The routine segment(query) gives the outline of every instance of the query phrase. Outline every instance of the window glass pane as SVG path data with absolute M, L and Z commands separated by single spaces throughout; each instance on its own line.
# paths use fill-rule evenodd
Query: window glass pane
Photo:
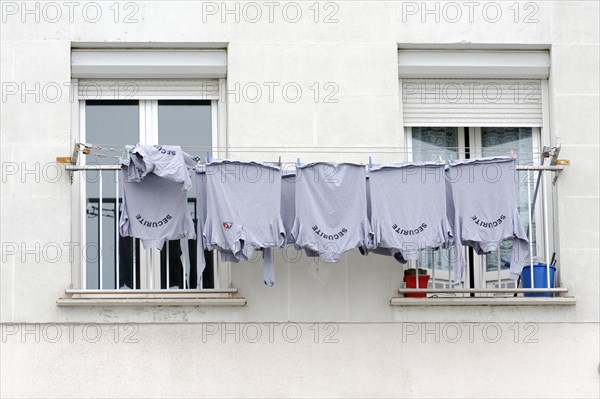
M 211 151 L 212 147 L 211 101 L 180 101 L 164 100 L 158 102 L 158 126 L 159 144 L 168 145 L 177 145 L 181 146 L 183 150 L 191 155 L 195 155 L 204 156 L 207 151 Z
M 511 154 L 513 150 L 520 163 L 531 163 L 533 159 L 532 128 L 525 128 L 511 127 L 507 128 L 487 127 L 481 127 L 482 141 L 482 154 L 484 157 L 497 156 L 506 156 Z
M 493 156 L 505 156 L 514 153 L 520 164 L 532 164 L 534 161 L 532 128 L 508 127 L 510 128 L 485 127 L 481 128 L 482 150 L 482 155 L 486 157 Z M 528 172 L 522 171 L 517 173 L 519 177 L 518 192 L 517 194 L 519 215 L 525 231 L 527 231 L 529 215 L 527 180 Z M 508 269 L 510 266 L 510 261 L 512 246 L 510 242 L 503 242 L 500 247 L 501 269 Z M 498 259 L 497 254 L 491 254 L 486 256 L 486 271 L 497 271 Z M 535 249 L 536 236 L 535 231 L 535 218 L 533 219 L 532 234 Z M 530 186 L 532 197 L 535 187 L 533 180 Z
M 207 152 L 212 153 L 212 138 L 211 101 L 184 101 L 160 100 L 158 104 L 158 130 L 159 144 L 166 145 L 178 145 L 190 155 L 204 157 Z M 196 240 L 169 241 L 161 252 L 161 288 L 183 288 L 185 279 L 187 288 L 196 288 L 197 277 L 196 272 L 196 245 Z M 205 256 L 207 264 L 203 277 L 203 288 L 214 288 L 213 275 L 213 258 L 210 252 L 206 252 Z M 188 206 L 195 224 L 197 219 L 196 204 L 195 178 L 192 178 L 193 186 L 188 193 Z
M 118 216 L 116 198 L 116 171 L 85 171 L 83 175 L 86 186 L 86 217 L 85 226 L 86 236 L 85 255 L 87 288 L 92 289 L 100 288 L 100 263 L 102 263 L 102 289 L 116 289 L 116 244 L 118 236 Z M 139 142 L 139 107 L 137 101 L 87 101 L 85 108 L 85 135 L 87 143 L 107 148 L 107 149 L 93 149 L 92 154 L 85 156 L 85 163 L 90 164 L 117 164 L 120 152 L 125 145 Z M 120 262 L 120 276 L 122 283 L 125 276 L 132 274 L 132 259 L 129 264 L 125 261 Z M 120 241 L 125 245 L 120 248 L 121 256 L 132 251 L 131 242 Z M 119 193 L 119 209 L 122 203 L 122 195 Z M 102 182 L 102 201 L 100 201 L 100 186 Z M 98 240 L 102 229 L 102 241 Z M 115 148 L 114 152 L 108 148 Z M 127 286 L 132 286 L 130 281 Z
M 139 106 L 138 101 L 87 101 L 85 109 L 85 139 L 87 143 L 115 149 L 116 151 L 105 150 L 105 151 L 94 150 L 91 155 L 86 156 L 86 163 L 114 164 L 117 156 L 121 155 L 119 151 L 126 145 L 138 143 L 140 141 L 139 112 Z M 98 153 L 109 157 L 98 156 Z
M 440 161 L 440 159 L 445 161 L 458 159 L 458 128 L 454 127 L 412 127 L 412 136 L 413 160 L 417 162 L 422 161 Z M 417 262 L 417 267 L 428 268 L 433 268 L 445 271 L 450 270 L 450 258 L 451 252 L 445 249 L 437 250 L 425 250 L 421 252 L 420 258 Z M 437 278 L 441 277 L 438 274 Z
M 454 160 L 458 158 L 458 128 L 454 127 L 412 127 L 412 134 L 413 161 L 439 161 L 440 159 L 447 160 Z

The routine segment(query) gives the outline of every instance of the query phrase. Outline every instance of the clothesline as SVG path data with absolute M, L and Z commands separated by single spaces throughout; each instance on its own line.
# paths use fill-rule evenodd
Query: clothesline
M 397 147 L 393 149 L 376 150 L 384 147 L 365 147 L 361 148 L 351 147 L 296 147 L 292 148 L 270 147 L 212 147 L 201 156 L 192 155 L 199 148 L 210 148 L 201 146 L 193 147 L 184 147 L 182 149 L 191 155 L 193 159 L 200 163 L 209 163 L 213 157 L 214 152 L 224 152 L 241 154 L 266 153 L 278 154 L 280 158 L 276 161 L 270 160 L 265 162 L 289 163 L 297 162 L 299 155 L 316 154 L 338 154 L 342 155 L 357 154 L 368 156 L 368 158 L 355 161 L 360 164 L 374 164 L 378 161 L 373 159 L 373 155 L 414 155 L 413 149 L 409 147 Z M 84 154 L 93 156 L 119 159 L 127 151 L 125 147 L 115 148 L 109 145 L 99 145 L 81 144 L 84 148 Z M 449 154 L 445 151 L 456 149 L 459 147 L 445 147 L 441 149 L 419 148 L 419 154 L 423 155 L 434 156 L 435 160 L 440 162 L 453 161 L 461 158 L 457 155 Z M 495 155 L 501 155 L 502 152 L 515 158 L 524 157 L 513 147 L 507 146 L 503 147 L 494 147 Z M 539 151 L 527 151 L 525 158 L 525 164 L 540 157 L 548 157 L 547 152 L 543 149 Z M 92 153 L 90 149 L 120 153 L 120 156 L 98 153 Z M 282 160 L 281 154 L 288 154 L 296 160 Z M 336 150 L 329 151 L 325 148 L 331 148 Z M 225 159 L 217 155 L 217 159 Z M 474 153 L 476 149 L 469 152 Z
M 298 152 L 309 153 L 379 153 L 384 154 L 407 153 L 414 154 L 414 147 L 398 146 L 391 148 L 389 146 L 381 147 L 374 146 L 374 147 L 365 146 L 357 147 L 333 146 L 319 146 L 289 146 L 285 147 L 269 146 L 228 146 L 224 147 L 212 146 L 180 146 L 185 150 L 192 150 L 201 152 L 210 151 L 246 152 L 250 153 L 259 152 L 271 152 L 294 153 Z M 118 152 L 125 151 L 125 146 L 121 147 L 109 144 L 93 144 L 95 145 L 84 144 L 88 148 Z M 449 146 L 437 148 L 420 148 L 418 152 L 437 153 L 446 150 L 460 150 L 464 148 L 459 146 Z M 494 146 L 492 150 L 506 150 L 508 154 L 512 150 L 517 152 L 518 147 L 514 146 Z M 527 154 L 542 154 L 544 151 L 540 149 L 534 149 L 534 151 L 527 151 Z M 483 149 L 483 147 L 475 147 L 475 149 Z M 474 147 L 469 150 L 472 152 Z
M 191 157 L 201 165 L 211 161 L 213 152 L 217 152 L 222 148 L 229 153 L 272 153 L 280 155 L 278 160 L 268 160 L 263 162 L 274 164 L 289 165 L 298 162 L 301 154 L 338 154 L 342 155 L 353 154 L 365 155 L 366 157 L 353 162 L 365 165 L 376 165 L 379 161 L 374 155 L 380 154 L 397 155 L 413 155 L 413 149 L 409 147 L 398 147 L 391 149 L 387 147 L 327 147 L 318 148 L 306 146 L 287 148 L 272 146 L 266 147 L 217 147 L 192 146 L 181 148 L 186 152 L 190 148 L 210 148 L 211 151 L 206 151 L 203 156 L 195 156 Z M 533 160 L 550 157 L 559 147 L 552 148 L 544 147 L 535 151 L 529 151 L 524 155 L 514 151 L 514 147 L 504 146 L 493 148 L 498 151 L 504 149 L 507 155 L 512 155 L 517 161 L 517 171 L 540 171 L 545 170 L 557 172 L 553 179 L 553 185 L 564 166 L 550 165 L 544 165 L 542 160 L 540 165 L 532 164 Z M 104 169 L 101 165 L 77 165 L 77 154 L 80 150 L 87 155 L 99 157 L 112 158 L 118 161 L 124 154 L 125 146 L 117 146 L 109 144 L 99 144 L 77 143 L 75 148 L 74 161 L 72 165 L 67 165 L 67 170 Z M 460 156 L 455 157 L 451 154 L 444 153 L 440 150 L 455 149 L 459 147 L 447 147 L 440 149 L 419 149 L 420 154 L 434 156 L 431 160 L 443 163 L 458 160 Z M 118 152 L 119 156 L 100 153 L 90 151 L 91 149 L 105 151 Z M 216 160 L 230 159 L 231 155 L 217 155 Z M 280 154 L 289 153 L 292 159 L 284 160 Z M 477 151 L 471 148 L 470 154 L 475 155 Z M 335 151 L 326 151 L 327 148 L 335 149 Z M 496 152 L 496 156 L 503 154 Z M 107 170 L 111 169 L 109 164 Z M 325 162 L 329 160 L 319 160 Z

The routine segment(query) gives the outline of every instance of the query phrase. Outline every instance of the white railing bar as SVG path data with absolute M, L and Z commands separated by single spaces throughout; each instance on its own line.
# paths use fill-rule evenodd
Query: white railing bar
M 220 267 L 215 267 L 214 269 L 213 284 L 215 288 L 221 288 L 220 282 L 221 274 L 220 272 L 222 266 L 219 264 Z M 221 259 L 217 259 L 216 255 L 213 255 L 213 260 L 214 264 L 216 264 L 221 261 L 219 260 Z M 227 271 L 227 272 L 230 277 L 230 272 L 229 265 Z
M 115 261 L 116 286 L 118 290 L 120 287 L 120 272 L 119 267 L 120 263 L 119 242 L 119 236 L 120 238 L 119 229 L 119 174 L 117 171 L 115 174 L 115 184 L 116 182 L 115 188 L 116 192 L 115 197 L 115 238 L 116 236 L 115 243 L 115 254 L 116 252 Z
M 154 270 L 155 263 L 154 250 L 150 249 L 145 251 L 148 253 L 148 257 L 150 261 L 147 267 L 148 272 L 147 273 L 147 285 L 148 285 L 150 289 L 154 289 L 155 285 L 155 281 Z
M 416 280 L 416 289 L 418 289 L 420 288 L 419 283 L 419 269 L 420 269 L 419 265 L 415 260 L 415 264 Z
M 80 225 L 79 238 L 81 239 L 81 243 L 87 243 L 88 237 L 87 230 L 87 209 L 88 203 L 85 195 L 81 195 L 79 203 L 81 207 L 79 217 L 80 215 Z M 82 249 L 82 259 L 80 260 L 81 268 L 81 286 L 83 289 L 87 289 L 88 258 L 86 249 Z M 86 181 L 87 177 L 87 173 L 85 173 L 81 176 L 80 183 L 80 189 L 79 194 L 83 194 L 85 187 L 86 183 L 81 183 L 81 180 Z
M 480 269 L 479 280 L 480 278 L 479 286 L 481 287 L 485 287 L 486 285 L 485 275 L 487 268 L 486 257 L 483 255 L 479 255 L 480 263 Z
M 98 257 L 99 273 L 99 288 L 102 289 L 103 287 L 103 266 L 102 262 L 103 240 L 103 226 L 102 219 L 103 197 L 103 182 L 102 173 L 100 170 L 99 177 L 99 217 L 98 215 L 99 224 L 98 253 L 99 253 Z
M 164 245 L 166 246 L 166 289 L 170 289 L 170 268 L 169 249 L 169 241 L 167 240 Z
M 98 165 L 94 164 L 90 165 L 75 165 L 67 164 L 64 169 L 71 171 L 96 170 L 120 170 L 122 165 Z M 560 171 L 564 170 L 564 166 L 560 165 L 518 165 L 515 170 L 522 171 Z
M 540 293 L 564 293 L 568 292 L 568 288 L 506 288 L 492 289 L 494 288 L 486 289 L 445 289 L 427 288 L 417 289 L 402 288 L 398 289 L 399 293 L 471 293 Z
M 433 257 L 432 268 L 432 285 L 435 289 L 436 285 L 436 279 L 435 272 L 437 264 L 440 258 L 441 257 L 437 256 L 439 251 L 435 251 L 437 252 L 432 252 Z
M 454 286 L 454 282 L 452 274 L 453 266 L 457 260 L 452 254 L 452 251 L 449 251 L 449 255 L 448 258 L 450 259 L 449 266 L 449 283 L 451 287 Z M 463 248 L 458 248 L 457 246 L 449 247 L 451 248 L 455 248 L 458 250 L 463 250 Z
M 543 205 L 543 210 L 544 236 L 545 247 L 546 263 L 546 271 L 547 283 L 546 287 L 551 287 L 550 280 L 550 242 L 549 235 L 548 212 L 548 204 L 547 181 L 545 173 L 542 177 L 543 181 L 542 180 L 543 197 L 542 195 Z
M 136 250 L 137 252 L 136 243 L 136 238 L 132 238 L 132 243 L 133 241 L 132 247 L 133 253 L 132 258 L 133 262 L 133 266 L 132 277 L 133 275 L 132 287 L 135 291 L 136 287 L 137 289 L 136 284 L 137 277 L 136 266 L 137 261 L 136 256 Z
M 497 252 L 497 278 L 498 288 L 501 288 L 501 275 L 500 271 L 501 267 L 501 252 L 500 247 L 498 247 Z
M 532 208 L 531 199 L 532 201 L 531 192 L 531 174 L 527 172 L 527 180 L 528 202 L 528 220 L 529 226 L 528 230 L 529 236 L 529 248 L 530 252 L 529 256 L 530 264 L 530 275 L 531 287 L 535 288 L 534 278 L 533 263 L 533 252 L 534 248 L 533 239 L 533 229 L 532 214 L 531 210 Z
M 199 282 L 199 284 L 197 284 L 197 289 L 203 289 L 203 280 L 202 275 L 198 276 L 197 277 L 197 282 Z M 199 254 L 197 256 L 196 265 L 196 269 L 198 272 L 198 267 L 197 265 L 199 261 Z M 200 250 L 203 250 L 201 247 Z M 190 267 L 191 269 L 191 266 Z
M 181 288 L 184 289 L 189 288 L 189 281 L 188 281 L 192 266 L 190 263 L 188 268 L 189 246 L 189 240 L 185 239 L 180 240 L 181 246 L 181 255 L 179 256 L 182 266 L 182 271 L 183 279 Z M 191 259 L 189 259 L 189 260 L 191 264 Z

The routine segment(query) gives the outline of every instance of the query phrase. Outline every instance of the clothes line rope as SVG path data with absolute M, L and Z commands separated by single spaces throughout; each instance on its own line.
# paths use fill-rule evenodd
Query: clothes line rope
M 333 149 L 339 152 L 350 150 L 376 150 L 393 153 L 398 150 L 405 151 L 412 151 L 415 147 L 405 146 L 338 146 L 312 145 L 308 146 L 304 145 L 272 146 L 234 146 L 230 145 L 228 146 L 180 146 L 183 148 L 201 150 L 219 150 L 242 151 L 255 151 L 259 150 L 272 151 L 290 151 L 298 149 L 314 151 L 321 149 Z M 98 149 L 114 151 L 124 151 L 126 147 L 113 144 L 97 144 L 77 143 L 86 148 Z M 458 150 L 464 148 L 463 146 L 446 146 L 430 149 L 424 148 L 421 150 L 432 151 L 436 151 L 448 149 Z M 505 145 L 503 146 L 495 146 L 489 148 L 500 149 L 515 149 L 519 146 L 513 146 Z M 483 147 L 470 147 L 473 148 L 485 148 Z

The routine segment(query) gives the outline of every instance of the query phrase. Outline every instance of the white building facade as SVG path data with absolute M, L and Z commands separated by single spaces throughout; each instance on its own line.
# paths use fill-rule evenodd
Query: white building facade
M 430 1 L 166 2 L 1 2 L 1 156 L 2 160 L 0 321 L 2 325 L 0 397 L 597 397 L 600 393 L 599 208 L 599 4 L 595 1 Z M 471 254 L 460 292 L 445 292 L 452 279 L 442 252 L 428 252 L 407 267 L 425 267 L 432 278 L 428 298 L 403 298 L 403 266 L 390 257 L 349 252 L 336 264 L 318 262 L 289 247 L 275 251 L 275 286 L 263 285 L 262 259 L 234 264 L 211 258 L 202 286 L 185 286 L 182 267 L 191 272 L 197 255 L 192 244 L 182 242 L 162 253 L 143 250 L 118 238 L 116 231 L 120 187 L 110 166 L 126 144 L 176 144 L 196 156 L 289 163 L 319 161 L 368 163 L 439 160 L 514 154 L 521 165 L 539 164 L 541 153 L 556 154 L 564 170 L 545 170 L 531 223 L 538 260 L 547 264 L 555 253 L 557 288 L 551 297 L 517 297 L 501 256 Z M 519 199 L 525 225 L 538 172 L 520 171 Z M 86 165 L 104 165 L 105 171 L 84 170 Z M 127 258 L 134 268 L 118 267 Z

